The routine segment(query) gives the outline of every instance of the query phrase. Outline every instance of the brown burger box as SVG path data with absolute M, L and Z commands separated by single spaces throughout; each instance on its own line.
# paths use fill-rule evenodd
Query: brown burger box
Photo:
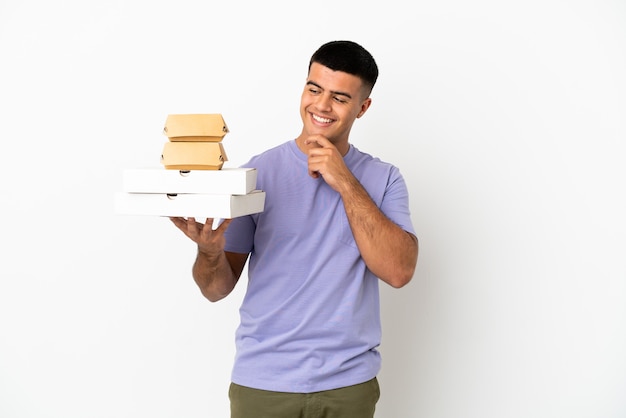
M 176 142 L 181 141 L 187 141 L 220 142 L 229 131 L 227 126 L 221 114 L 170 114 L 167 118 L 163 131 L 170 141 Z
M 164 145 L 161 157 L 161 163 L 166 169 L 183 170 L 221 170 L 223 166 L 224 162 L 228 160 L 226 153 L 221 142 L 205 142 L 201 141 L 191 142 L 178 142 L 167 141 Z

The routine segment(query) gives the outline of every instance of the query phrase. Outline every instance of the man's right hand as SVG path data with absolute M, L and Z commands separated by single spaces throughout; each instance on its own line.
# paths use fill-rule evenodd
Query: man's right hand
M 249 254 L 243 254 L 228 252 L 224 252 L 226 241 L 224 233 L 233 219 L 224 219 L 217 228 L 213 229 L 213 218 L 207 218 L 204 224 L 196 222 L 195 218 L 170 217 L 171 221 L 188 237 L 197 244 L 198 252 L 192 270 L 193 278 L 204 296 L 211 302 L 215 302 L 227 296 L 234 288 L 241 274 Z
M 170 217 L 170 219 L 178 229 L 179 229 L 188 237 L 198 245 L 198 251 L 208 256 L 214 256 L 223 252 L 225 245 L 225 240 L 224 233 L 233 219 L 224 219 L 214 231 L 213 226 L 214 218 L 207 218 L 204 224 L 198 222 L 192 217 L 187 218 L 181 217 Z

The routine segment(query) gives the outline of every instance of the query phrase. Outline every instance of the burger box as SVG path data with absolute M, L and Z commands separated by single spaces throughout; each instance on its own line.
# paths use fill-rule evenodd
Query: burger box
M 257 172 L 256 168 L 223 168 L 219 170 L 173 170 L 157 167 L 149 168 L 124 169 L 123 174 L 123 191 L 130 193 L 197 193 L 239 195 L 247 194 L 256 189 Z
M 115 210 L 118 214 L 175 217 L 214 218 L 228 219 L 258 213 L 264 211 L 265 197 L 265 191 L 255 190 L 250 193 L 243 195 L 195 194 L 136 193 L 117 192 L 115 196 Z
M 170 114 L 167 118 L 163 131 L 170 141 L 189 141 L 220 142 L 229 131 L 227 126 L 221 114 Z
M 166 169 L 185 170 L 220 170 L 223 166 L 224 162 L 228 160 L 226 153 L 221 142 L 175 142 L 168 141 L 164 145 L 161 157 L 161 163 Z

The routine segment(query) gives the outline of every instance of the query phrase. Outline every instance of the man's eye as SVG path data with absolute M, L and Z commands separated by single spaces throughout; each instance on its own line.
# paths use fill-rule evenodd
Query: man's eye
M 336 102 L 340 103 L 344 103 L 347 101 L 343 98 L 338 96 L 335 96 L 334 99 Z

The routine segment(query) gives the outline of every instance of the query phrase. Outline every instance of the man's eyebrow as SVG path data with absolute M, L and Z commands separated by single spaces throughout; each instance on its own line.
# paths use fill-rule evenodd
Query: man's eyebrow
M 343 92 L 339 91 L 331 91 L 331 93 L 335 95 L 339 95 L 344 96 L 350 99 L 353 97 L 348 93 Z M 318 84 L 314 82 L 309 80 L 306 84 L 308 85 L 312 85 L 318 88 L 323 90 L 323 88 Z

